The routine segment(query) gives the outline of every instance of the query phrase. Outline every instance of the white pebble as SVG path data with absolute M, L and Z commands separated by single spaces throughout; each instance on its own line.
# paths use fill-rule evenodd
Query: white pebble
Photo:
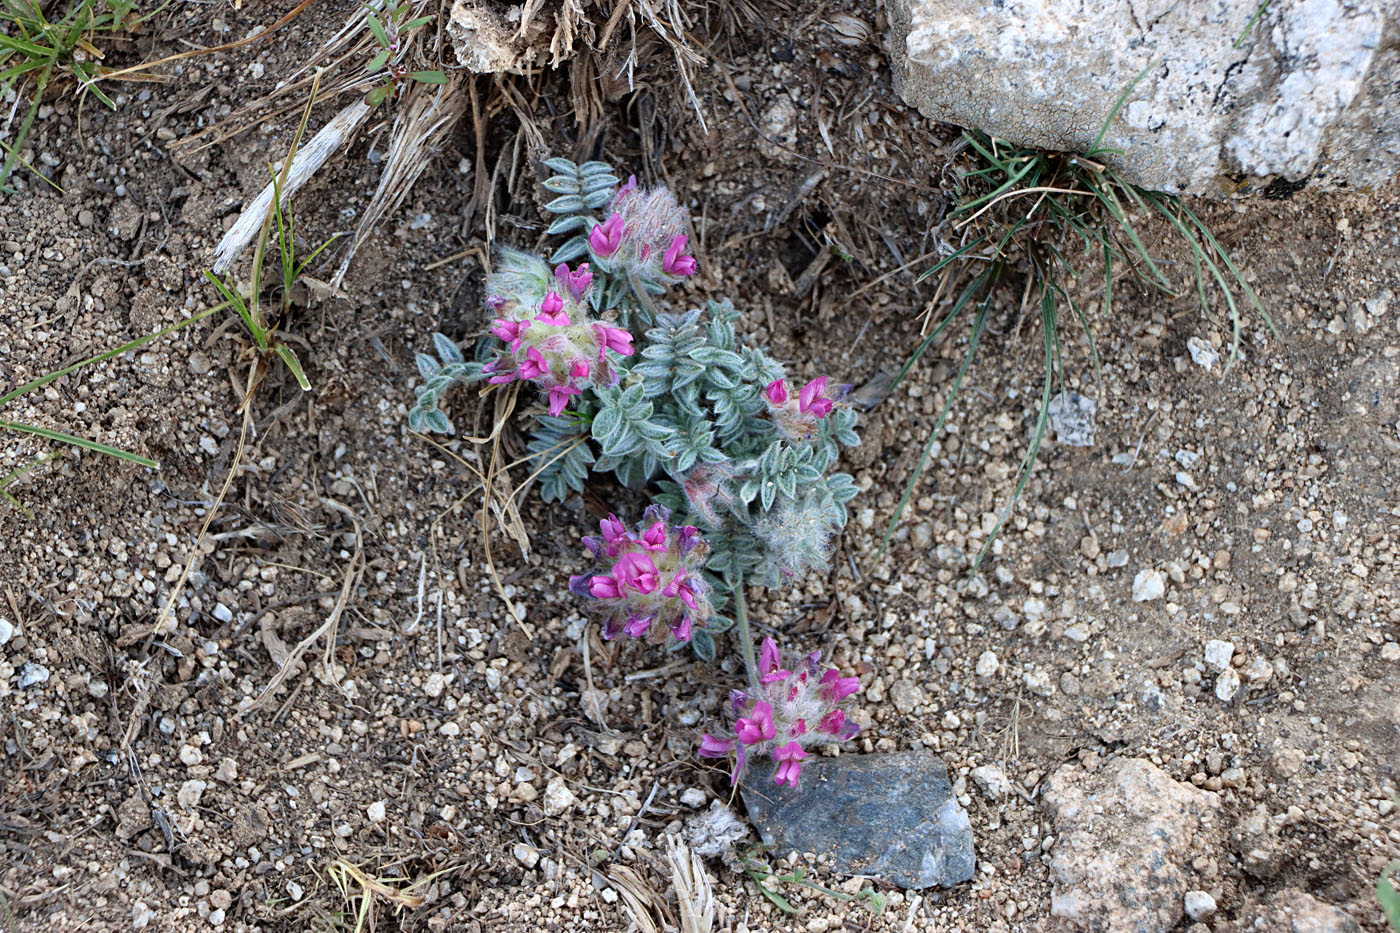
M 1137 574 L 1132 585 L 1132 600 L 1136 602 L 1143 602 L 1155 600 L 1161 598 L 1165 592 L 1165 577 L 1160 571 L 1153 569 L 1144 569 Z
M 701 806 L 705 803 L 706 797 L 705 793 L 698 788 L 692 787 L 686 789 L 680 796 L 681 803 L 689 807 L 696 808 Z M 548 797 L 548 790 L 545 795 Z
M 1234 646 L 1232 642 L 1221 640 L 1208 640 L 1204 647 L 1204 659 L 1206 664 L 1219 672 L 1229 667 L 1234 653 Z
M 1215 688 L 1215 694 L 1220 701 L 1229 703 L 1237 693 L 1240 687 L 1240 679 L 1237 673 L 1231 668 L 1227 668 L 1218 677 Z
M 202 761 L 202 754 L 199 749 L 192 745 L 186 744 L 179 749 L 178 756 L 182 763 L 189 767 L 199 765 Z
M 223 623 L 228 623 L 233 621 L 233 613 L 227 606 L 222 603 L 217 603 L 212 612 L 212 613 L 217 620 Z
M 336 836 L 343 838 L 347 838 L 353 834 L 354 830 L 348 823 L 342 822 L 334 826 L 334 832 Z
M 378 800 L 371 803 L 367 808 L 367 815 L 370 821 L 375 823 L 382 822 L 386 816 L 386 806 L 384 800 Z
M 1216 912 L 1217 906 L 1215 900 L 1209 893 L 1197 890 L 1187 892 L 1184 899 L 1185 911 L 1193 921 L 1203 921 L 1210 917 Z
M 971 770 L 970 774 L 976 784 L 988 798 L 995 800 L 1007 795 L 1011 789 L 1011 782 L 1002 769 L 996 765 L 983 765 Z
M 18 688 L 23 689 L 47 682 L 50 678 L 51 674 L 47 668 L 34 662 L 28 662 L 21 667 Z
M 13 637 L 15 633 L 15 629 L 14 625 L 4 618 L 0 618 L 0 646 L 7 644 Z
M 177 803 L 182 807 L 188 809 L 197 806 L 208 784 L 204 781 L 195 779 L 186 781 L 182 784 L 177 793 Z
M 533 868 L 539 862 L 540 856 L 538 852 L 535 848 L 524 843 L 520 842 L 515 844 L 513 848 L 514 857 L 528 868 Z
M 544 805 L 546 813 L 550 815 L 558 815 L 573 806 L 577 799 L 561 776 L 556 776 L 548 782 L 544 795 Z M 698 804 L 691 804 L 683 794 L 682 802 L 693 806 Z M 703 793 L 700 800 L 703 802 Z
M 982 652 L 976 663 L 976 673 L 978 677 L 985 678 L 989 678 L 996 674 L 999 665 L 998 656 L 993 652 L 989 650 Z
M 1219 361 L 1219 354 L 1210 344 L 1200 337 L 1194 336 L 1187 340 L 1187 347 L 1192 361 L 1209 372 Z
M 1106 557 L 1106 562 L 1109 567 L 1114 568 L 1120 568 L 1127 565 L 1129 559 L 1129 555 L 1126 549 L 1119 549 L 1109 553 Z
M 428 677 L 424 687 L 424 691 L 427 696 L 431 698 L 436 698 L 441 696 L 444 691 L 446 684 L 446 680 L 443 674 L 435 672 Z

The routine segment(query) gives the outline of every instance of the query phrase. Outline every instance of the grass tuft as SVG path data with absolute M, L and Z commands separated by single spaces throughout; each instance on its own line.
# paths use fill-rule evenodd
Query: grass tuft
M 1015 489 L 971 567 L 974 576 L 1028 483 L 1048 425 L 1052 383 L 1063 385 L 1060 326 L 1066 306 L 1088 340 L 1097 385 L 1104 381 L 1091 317 L 1071 296 L 1068 283 L 1080 275 L 1070 257 L 1072 249 L 1104 264 L 1103 317 L 1111 314 L 1115 278 L 1126 274 L 1167 297 L 1182 297 L 1136 227 L 1138 216 L 1164 219 L 1191 257 L 1196 299 L 1204 315 L 1215 321 L 1212 292 L 1222 295 L 1231 332 L 1228 370 L 1239 356 L 1244 306 L 1256 312 L 1276 336 L 1279 331 L 1229 254 L 1193 210 L 1176 196 L 1150 191 L 1127 182 L 1102 159 L 1116 151 L 1102 147 L 1107 130 L 1146 71 L 1142 71 L 1118 99 L 1087 154 L 1063 153 L 1010 144 L 977 131 L 965 131 L 962 141 L 971 163 L 963 174 L 949 222 L 961 235 L 961 246 L 924 273 L 920 280 L 942 273 L 944 286 L 964 267 L 979 265 L 946 316 L 918 345 L 895 380 L 896 387 L 929 347 L 955 320 L 973 314 L 967 350 L 933 430 L 886 531 L 881 548 L 882 556 L 907 508 L 983 338 L 989 306 L 1001 282 L 1021 277 L 1022 313 L 1038 304 L 1044 347 L 1044 375 L 1038 417 L 1019 469 Z

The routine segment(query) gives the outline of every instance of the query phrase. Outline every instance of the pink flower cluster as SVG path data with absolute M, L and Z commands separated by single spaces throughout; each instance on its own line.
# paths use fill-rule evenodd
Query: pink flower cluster
M 586 384 L 613 385 L 619 380 L 606 355 L 609 350 L 622 356 L 633 355 L 632 335 L 624 329 L 591 320 L 587 300 L 593 277 L 586 262 L 573 271 L 564 263 L 555 268 L 555 281 L 536 306 L 524 303 L 518 295 L 508 298 L 498 295 L 488 299 L 488 305 L 502 316 L 492 322 L 490 331 L 506 345 L 507 353 L 483 367 L 493 385 L 521 380 L 536 382 L 547 394 L 550 414 L 558 416 Z
M 669 510 L 654 504 L 647 509 L 637 532 L 631 531 L 611 513 L 600 525 L 602 539 L 586 535 L 582 541 L 595 557 L 611 562 L 607 573 L 577 575 L 570 578 L 570 591 L 596 600 L 603 616 L 603 636 L 609 640 L 623 634 L 633 638 L 665 640 L 667 633 L 683 643 L 689 640 L 694 629 L 707 627 L 713 612 L 708 596 L 708 585 L 701 574 L 709 550 L 695 526 L 668 526 Z
M 784 380 L 778 379 L 768 384 L 763 393 L 764 398 L 774 422 L 781 432 L 791 440 L 805 440 L 811 438 L 816 429 L 817 422 L 826 417 L 832 412 L 837 401 L 848 387 L 844 387 L 833 396 L 827 393 L 827 377 L 821 376 L 808 383 L 793 398 Z
M 735 717 L 735 738 L 721 738 L 705 733 L 698 753 L 706 757 L 726 757 L 732 752 L 737 752 L 730 784 L 736 783 L 750 756 L 769 757 L 776 763 L 773 779 L 778 784 L 798 785 L 803 760 L 809 757 L 809 746 L 849 740 L 859 732 L 859 726 L 848 719 L 842 704 L 860 689 L 858 677 L 842 677 L 835 667 L 819 673 L 820 651 L 802 658 L 795 671 L 782 668 L 779 648 L 771 638 L 765 638 L 761 646 L 757 691 L 753 696 L 738 690 L 730 696 Z
M 641 190 L 634 175 L 614 195 L 608 205 L 609 215 L 607 220 L 594 226 L 589 232 L 588 243 L 594 259 L 610 271 L 622 270 L 657 281 L 674 282 L 697 273 L 697 263 L 694 257 L 686 253 L 688 238 L 685 234 L 685 213 L 670 190 L 664 187 Z

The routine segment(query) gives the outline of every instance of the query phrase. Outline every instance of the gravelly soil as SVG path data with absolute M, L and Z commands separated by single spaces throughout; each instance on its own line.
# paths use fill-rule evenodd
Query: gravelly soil
M 158 473 L 87 455 L 57 459 L 11 488 L 33 514 L 0 510 L 0 614 L 16 631 L 0 648 L 0 929 L 354 929 L 354 911 L 327 872 L 348 864 L 395 890 L 418 881 L 419 907 L 375 898 L 381 929 L 625 929 L 644 913 L 662 927 L 676 911 L 662 835 L 729 790 L 725 773 L 693 756 L 700 730 L 716 723 L 736 669 L 597 640 L 565 586 L 584 563 L 577 537 L 616 501 L 597 494 L 553 508 L 523 496 L 529 556 L 496 535 L 495 569 L 525 620 L 510 619 L 491 582 L 476 512 L 477 446 L 459 439 L 438 447 L 406 432 L 414 353 L 437 327 L 460 339 L 480 329 L 480 256 L 433 264 L 485 243 L 482 214 L 471 214 L 476 136 L 465 124 L 352 268 L 343 299 L 308 299 L 281 328 L 307 363 L 311 393 L 274 374 L 255 395 L 249 447 L 180 600 L 173 633 L 151 632 L 235 456 L 246 367 L 237 330 L 210 322 L 53 384 L 6 415 L 136 450 L 161 461 Z M 965 571 L 1011 491 L 1040 391 L 1039 336 L 1009 295 L 888 555 L 878 544 L 967 345 L 965 332 L 946 339 L 868 416 L 847 467 L 863 487 L 829 576 L 749 598 L 759 626 L 862 672 L 860 752 L 927 747 L 944 754 L 977 833 L 978 879 L 948 893 L 890 891 L 885 912 L 786 886 L 802 915 L 787 919 L 723 863 L 709 865 L 731 929 L 1049 929 L 1054 834 L 1039 791 L 1056 767 L 1117 756 L 1142 758 L 1220 797 L 1223 831 L 1184 868 L 1220 905 L 1208 929 L 1236 930 L 1300 890 L 1380 930 L 1374 878 L 1400 847 L 1394 800 L 1400 778 L 1400 394 L 1400 188 L 1381 191 L 1207 207 L 1207 219 L 1253 280 L 1283 335 L 1248 319 L 1243 358 L 1225 375 L 1192 362 L 1191 337 L 1224 351 L 1229 334 L 1192 305 L 1123 287 L 1097 328 L 1104 383 L 1096 386 L 1086 342 L 1067 334 L 1068 387 L 1098 400 L 1095 446 L 1048 443 L 1022 500 L 974 584 Z M 870 24 L 864 41 L 828 12 L 750 24 L 697 79 L 708 135 L 655 67 L 652 90 L 608 104 L 604 153 L 671 182 L 694 212 L 703 272 L 680 301 L 729 293 L 746 313 L 746 332 L 804 374 L 831 373 L 859 385 L 897 368 L 914 344 L 933 283 L 914 284 L 941 203 L 950 134 L 907 112 L 889 89 L 877 18 L 853 9 Z M 256 96 L 349 11 L 326 7 L 261 46 L 177 65 L 172 85 L 125 85 L 114 114 L 60 100 L 36 127 L 31 161 L 54 168 L 62 193 L 27 177 L 0 215 L 0 384 L 17 383 L 174 321 L 216 299 L 200 277 L 211 247 L 289 143 L 287 122 L 194 154 L 166 147 Z M 373 129 L 296 198 L 308 244 L 348 225 L 374 189 L 379 138 Z M 524 138 L 499 114 L 491 122 L 491 165 L 499 164 L 494 241 L 533 245 L 541 232 Z M 199 7 L 130 56 L 218 42 Z M 293 649 L 334 614 L 348 586 L 331 651 L 318 639 L 283 685 L 253 706 Z M 43 443 L 3 434 L 0 475 L 42 454 Z M 966 775 L 988 762 L 1004 768 L 1013 792 L 990 799 Z M 451 403 L 458 425 L 489 424 L 493 409 L 464 390 Z M 1209 640 L 1231 641 L 1238 686 L 1205 660 Z M 223 10 L 232 36 L 265 20 L 266 10 Z M 1134 578 L 1159 572 L 1164 595 L 1133 602 Z M 541 110 L 569 99 L 556 78 L 541 84 Z M 544 145 L 568 152 L 569 131 L 549 122 Z M 1075 289 L 1094 303 L 1089 273 Z

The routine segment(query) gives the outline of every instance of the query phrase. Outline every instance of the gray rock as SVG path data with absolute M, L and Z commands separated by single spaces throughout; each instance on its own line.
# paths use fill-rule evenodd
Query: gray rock
M 1237 172 L 1260 182 L 1304 182 L 1321 187 L 1375 185 L 1387 180 L 1400 166 L 1400 47 L 1385 38 L 1400 24 L 1394 0 L 1273 0 L 1254 27 L 1245 29 L 1260 4 L 1189 0 L 1146 8 L 1132 0 L 888 0 L 890 54 L 900 95 L 927 116 L 1045 149 L 1072 152 L 1089 151 L 1117 101 L 1140 73 L 1147 72 L 1109 127 L 1100 146 L 1122 152 L 1101 157 L 1131 182 L 1162 191 L 1217 195 L 1238 188 L 1223 177 Z M 1269 193 L 1288 194 L 1293 186 L 1278 183 Z
M 767 768 L 748 769 L 741 789 L 750 817 L 766 844 L 783 854 L 793 850 L 831 856 L 837 873 L 876 877 L 903 888 L 947 887 L 969 880 L 974 876 L 975 858 L 970 820 L 954 797 L 943 761 L 924 750 L 891 754 L 845 755 L 832 759 L 810 759 L 804 763 L 800 789 L 772 784 Z
M 21 690 L 47 682 L 51 675 L 49 670 L 36 662 L 27 662 L 20 669 L 18 685 Z

